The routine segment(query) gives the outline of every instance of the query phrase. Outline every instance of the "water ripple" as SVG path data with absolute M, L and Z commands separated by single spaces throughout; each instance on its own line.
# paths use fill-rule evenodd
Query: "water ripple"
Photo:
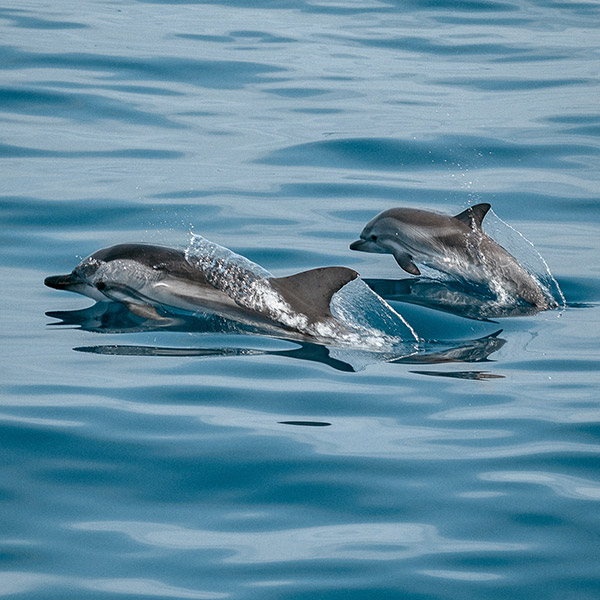
M 70 21 L 42 19 L 38 15 L 34 15 L 31 11 L 19 9 L 12 9 L 0 8 L 0 19 L 4 19 L 10 21 L 12 26 L 22 28 L 41 30 L 60 30 L 85 29 L 91 27 L 87 24 Z
M 137 415 L 151 415 L 172 419 L 195 419 L 207 425 L 233 430 L 246 430 L 249 434 L 294 440 L 311 448 L 317 454 L 323 456 L 363 457 L 418 461 L 485 461 L 502 458 L 547 455 L 557 456 L 564 455 L 600 456 L 600 444 L 561 440 L 506 443 L 515 434 L 507 429 L 464 428 L 428 427 L 403 423 L 396 419 L 376 417 L 329 417 L 330 426 L 325 428 L 282 428 L 281 423 L 287 421 L 305 422 L 318 420 L 311 414 L 273 413 L 221 406 L 162 404 L 148 404 L 108 399 L 92 392 L 84 395 L 83 390 L 73 390 L 70 394 L 57 392 L 55 402 L 49 394 L 36 401 L 32 398 L 23 397 L 24 405 L 33 407 L 42 402 L 49 406 L 101 406 L 105 409 Z M 162 433 L 147 432 L 147 440 L 157 443 L 163 439 Z M 200 428 L 196 434 L 199 441 L 205 434 L 205 428 Z M 191 439 L 186 435 L 179 443 L 188 444 Z M 112 436 L 109 431 L 102 435 Z M 120 436 L 120 430 L 113 435 Z
M 168 585 L 156 579 L 128 578 L 109 578 L 95 579 L 80 577 L 59 576 L 32 572 L 5 571 L 0 574 L 0 596 L 9 596 L 42 590 L 46 593 L 60 590 L 66 593 L 74 590 L 110 593 L 111 595 L 115 595 L 128 597 L 132 595 L 136 596 L 199 600 L 216 600 L 229 597 L 228 594 L 190 589 Z
M 470 43 L 458 43 L 451 39 L 440 42 L 439 38 L 417 37 L 407 37 L 403 36 L 388 38 L 351 38 L 352 42 L 370 47 L 374 47 L 441 56 L 446 56 L 462 60 L 471 60 L 471 56 L 491 56 L 496 57 L 505 55 L 526 54 L 534 51 L 525 46 L 517 46 L 505 43 L 476 42 Z M 539 47 L 535 51 L 540 51 Z
M 44 53 L 30 52 L 7 46 L 0 47 L 1 69 L 60 69 L 95 72 L 102 73 L 104 78 L 132 81 L 140 80 L 161 82 L 168 81 L 215 89 L 238 89 L 250 84 L 268 80 L 267 75 L 275 73 L 283 73 L 283 68 L 261 63 L 241 61 L 202 60 L 189 58 L 164 56 L 137 58 L 131 56 L 103 55 L 88 53 Z
M 579 500 L 600 501 L 600 482 L 587 479 L 550 472 L 530 471 L 494 471 L 480 474 L 480 478 L 485 481 L 508 483 L 517 483 L 546 486 L 560 496 Z
M 82 150 L 78 151 L 64 150 L 55 150 L 18 146 L 0 143 L 0 158 L 56 158 L 85 159 L 90 158 L 139 159 L 162 160 L 179 158 L 185 156 L 185 153 L 177 151 L 153 149 L 147 148 L 137 148 L 113 150 Z
M 393 169 L 397 168 L 424 169 L 436 169 L 460 166 L 464 168 L 513 168 L 516 162 L 520 167 L 533 166 L 577 168 L 576 155 L 599 155 L 600 150 L 594 146 L 567 144 L 556 145 L 544 144 L 519 144 L 492 138 L 452 135 L 444 135 L 427 141 L 386 138 L 344 138 L 293 145 L 275 151 L 256 162 L 272 165 L 309 165 L 315 167 L 343 167 L 347 169 Z
M 8 113 L 34 115 L 46 118 L 50 110 L 53 117 L 71 120 L 76 122 L 87 123 L 99 120 L 116 120 L 131 124 L 171 128 L 177 128 L 181 126 L 167 118 L 144 111 L 134 107 L 129 103 L 105 97 L 99 94 L 86 94 L 69 90 L 65 92 L 45 91 L 33 89 L 1 88 L 0 93 L 0 110 Z
M 91 591 L 111 593 L 111 595 L 136 596 L 183 599 L 204 600 L 216 600 L 229 597 L 229 594 L 196 590 L 189 589 L 165 584 L 159 580 L 151 579 L 121 578 L 104 578 L 100 579 L 77 580 L 72 582 L 76 586 Z
M 440 85 L 453 86 L 489 92 L 527 91 L 572 86 L 588 86 L 597 84 L 594 80 L 586 78 L 539 79 L 517 78 L 504 77 L 480 79 L 466 78 L 455 78 L 449 79 L 440 79 L 435 82 Z
M 130 521 L 106 521 L 102 522 L 79 522 L 72 525 L 72 529 L 101 532 L 118 532 L 128 536 L 140 544 L 187 551 L 209 549 L 227 551 L 229 555 L 221 560 L 226 563 L 257 564 L 313 560 L 371 560 L 375 561 L 406 560 L 422 556 L 452 553 L 479 553 L 516 552 L 530 548 L 531 544 L 451 539 L 442 537 L 434 526 L 420 523 L 355 523 L 339 525 L 308 527 L 297 529 L 269 531 L 227 531 L 188 529 L 167 524 Z

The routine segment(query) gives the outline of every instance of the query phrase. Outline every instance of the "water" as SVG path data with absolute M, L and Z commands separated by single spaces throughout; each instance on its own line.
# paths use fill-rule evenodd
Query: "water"
M 290 599 L 596 599 L 600 593 L 599 562 L 600 505 L 598 368 L 599 130 L 597 37 L 600 10 L 595 2 L 487 1 L 445 2 L 169 2 L 20 3 L 0 8 L 0 89 L 2 364 L 0 494 L 0 595 L 18 598 L 179 598 Z M 566 298 L 565 310 L 477 319 L 465 318 L 466 306 L 451 312 L 393 299 L 392 304 L 424 340 L 447 340 L 449 346 L 386 362 L 310 344 L 223 330 L 220 323 L 152 328 L 115 306 L 87 310 L 90 300 L 43 287 L 44 276 L 69 272 L 81 258 L 102 247 L 131 240 L 185 246 L 190 229 L 255 261 L 277 277 L 320 266 L 348 266 L 369 280 L 387 281 L 404 300 L 419 283 L 396 283 L 404 277 L 391 256 L 351 252 L 348 248 L 370 217 L 395 205 L 455 213 L 476 202 L 490 202 L 496 214 L 526 236 L 548 263 Z M 70 327 L 44 313 L 70 312 Z

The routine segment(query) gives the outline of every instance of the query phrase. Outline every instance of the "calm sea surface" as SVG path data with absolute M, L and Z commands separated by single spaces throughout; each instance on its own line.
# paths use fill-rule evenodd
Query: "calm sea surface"
M 133 1 L 23 1 L 0 6 L 0 298 L 1 302 L 0 461 L 0 596 L 33 599 L 103 599 L 367 600 L 596 599 L 600 596 L 600 167 L 599 4 L 594 1 L 495 0 Z M 392 303 L 423 338 L 455 341 L 455 353 L 394 363 L 258 335 L 239 335 L 214 328 L 143 328 L 112 307 L 44 287 L 44 276 L 69 272 L 82 257 L 110 244 L 139 241 L 185 246 L 192 230 L 282 275 L 326 265 L 351 266 L 368 279 L 406 279 L 391 256 L 348 251 L 369 218 L 394 205 L 456 213 L 477 202 L 490 202 L 496 214 L 526 236 L 548 263 L 567 300 L 564 309 L 484 321 L 401 302 Z

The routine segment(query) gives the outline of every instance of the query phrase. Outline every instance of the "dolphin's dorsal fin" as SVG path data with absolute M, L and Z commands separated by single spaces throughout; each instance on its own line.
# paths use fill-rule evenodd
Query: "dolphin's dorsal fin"
M 351 269 L 343 267 L 323 267 L 298 273 L 290 276 L 278 278 L 271 277 L 269 281 L 273 287 L 288 303 L 296 312 L 304 314 L 312 320 L 319 320 L 332 317 L 330 310 L 330 302 L 333 295 L 345 285 L 359 276 L 357 272 Z
M 454 217 L 452 217 L 464 223 L 473 229 L 481 229 L 483 219 L 491 207 L 490 203 L 481 203 L 468 208 Z

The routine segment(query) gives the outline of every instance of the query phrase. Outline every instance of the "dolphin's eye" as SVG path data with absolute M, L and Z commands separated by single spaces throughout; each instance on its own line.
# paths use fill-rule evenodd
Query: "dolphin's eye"
M 377 240 L 377 235 L 371 235 L 370 238 L 373 242 L 376 242 Z

